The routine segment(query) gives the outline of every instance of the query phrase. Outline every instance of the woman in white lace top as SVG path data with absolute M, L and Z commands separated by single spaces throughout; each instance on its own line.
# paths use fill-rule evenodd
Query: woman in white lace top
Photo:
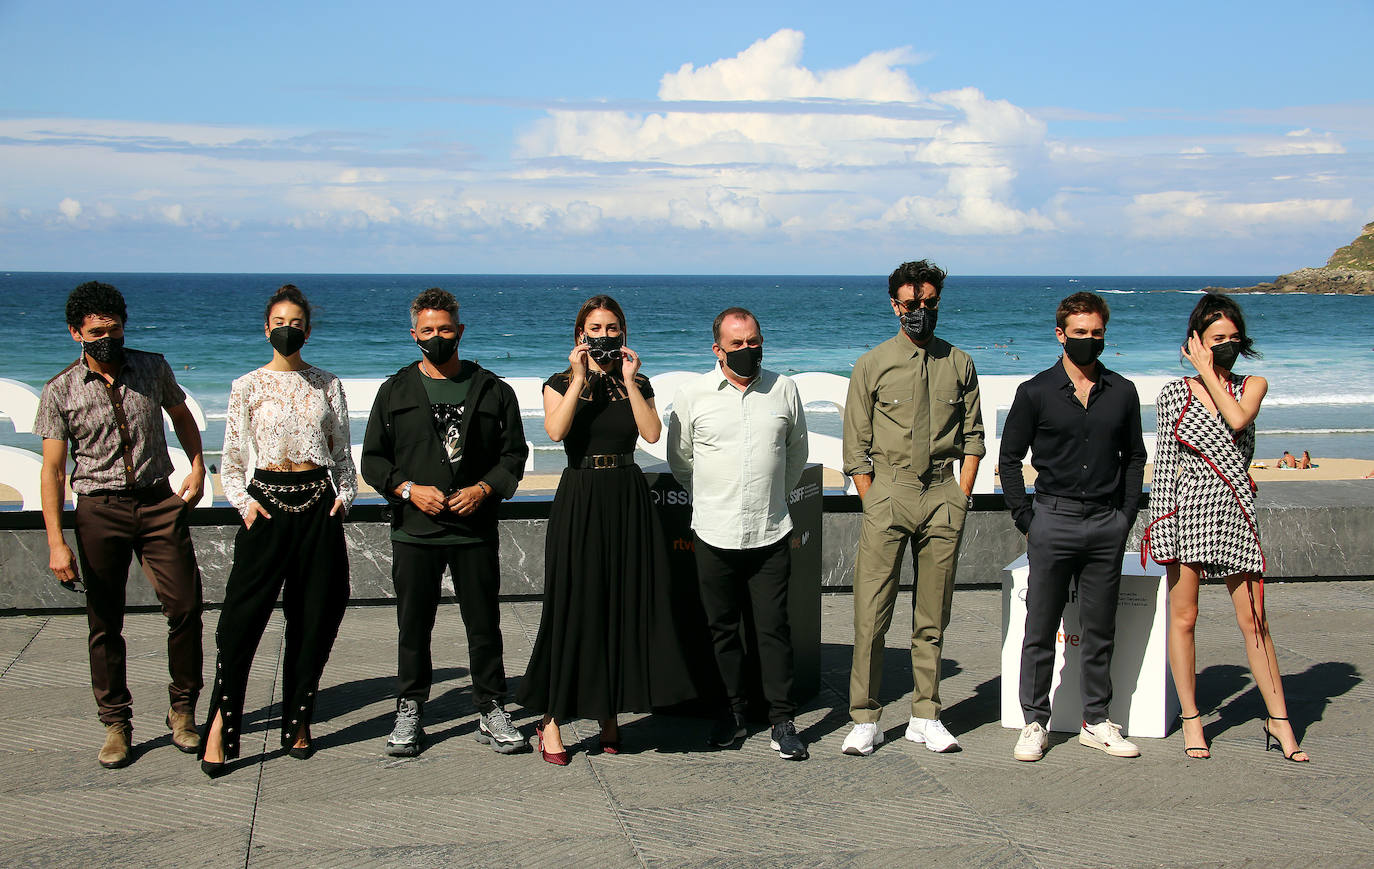
M 342 520 L 356 493 L 356 471 L 351 457 L 348 412 L 341 383 L 334 375 L 304 363 L 299 354 L 310 333 L 310 305 L 297 288 L 286 284 L 266 304 L 264 331 L 273 349 L 272 362 L 233 381 L 228 410 L 221 479 L 226 496 L 244 519 L 235 539 L 233 564 L 216 635 L 218 651 L 206 739 L 202 743 L 202 771 L 213 777 L 227 771 L 226 763 L 238 756 L 246 685 L 252 659 L 280 592 L 286 623 L 283 669 L 281 739 L 291 756 L 305 760 L 312 753 L 309 728 L 318 684 L 350 595 Z

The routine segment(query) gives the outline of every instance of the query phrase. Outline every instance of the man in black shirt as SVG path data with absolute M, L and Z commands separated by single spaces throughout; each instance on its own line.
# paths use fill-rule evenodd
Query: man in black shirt
M 1004 425 L 998 468 L 1006 502 L 1018 527 L 1026 536 L 1030 570 L 1019 693 L 1026 723 L 1014 751 L 1015 760 L 1038 761 L 1046 748 L 1056 637 L 1072 579 L 1077 578 L 1081 623 L 1083 722 L 1079 742 L 1118 757 L 1138 757 L 1139 749 L 1121 736 L 1120 727 L 1107 718 L 1112 692 L 1110 672 L 1121 565 L 1126 539 L 1138 512 L 1146 457 L 1137 391 L 1131 381 L 1105 368 L 1097 360 L 1104 347 L 1109 310 L 1102 297 L 1082 291 L 1063 299 L 1056 312 L 1056 336 L 1065 350 L 1059 362 L 1020 385 Z M 1029 448 L 1037 475 L 1033 501 L 1026 493 L 1021 464 Z
M 432 681 L 431 639 L 445 567 L 450 571 L 468 639 L 473 701 L 479 714 L 476 738 L 503 754 L 529 747 L 503 708 L 506 686 L 498 605 L 499 577 L 497 504 L 515 493 L 528 454 L 516 395 L 510 386 L 473 361 L 460 359 L 457 350 L 464 327 L 458 319 L 458 303 L 451 294 L 435 287 L 420 294 L 411 306 L 411 334 L 423 357 L 395 373 L 378 390 L 365 435 L 361 465 L 363 476 L 392 506 L 392 574 L 396 591 L 399 639 L 397 717 L 385 751 L 392 756 L 415 756 L 421 749 L 423 704 L 427 701 Z

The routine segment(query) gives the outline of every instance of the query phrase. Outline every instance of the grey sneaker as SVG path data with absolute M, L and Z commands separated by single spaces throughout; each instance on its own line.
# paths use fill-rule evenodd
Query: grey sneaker
M 424 732 L 420 724 L 421 712 L 421 703 L 415 699 L 398 699 L 395 725 L 386 745 L 386 754 L 399 757 L 413 757 L 419 754 Z
M 508 754 L 525 750 L 529 747 L 527 737 L 513 725 L 511 717 L 501 706 L 497 706 L 488 712 L 479 714 L 479 728 L 474 738 L 480 743 L 490 744 L 497 753 Z
M 774 725 L 771 730 L 771 748 L 777 751 L 782 759 L 799 761 L 807 759 L 809 755 L 806 747 L 799 738 L 793 720 L 788 720 Z

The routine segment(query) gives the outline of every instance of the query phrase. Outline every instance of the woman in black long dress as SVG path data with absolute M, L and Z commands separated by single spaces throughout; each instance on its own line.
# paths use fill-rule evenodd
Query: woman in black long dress
M 560 725 L 571 719 L 597 719 L 601 725 L 600 746 L 605 753 L 619 752 L 618 712 L 644 712 L 692 699 L 695 690 L 673 626 L 666 544 L 643 474 L 633 460 L 637 438 L 656 443 L 662 427 L 648 379 L 639 373 L 641 358 L 624 344 L 627 323 L 616 300 L 601 294 L 588 299 L 577 313 L 569 369 L 549 378 L 543 389 L 546 432 L 553 441 L 563 443 L 568 460 L 551 508 L 546 537 L 544 604 L 538 636 L 517 698 L 523 707 L 544 712 L 538 731 L 542 758 L 560 766 L 569 762 Z

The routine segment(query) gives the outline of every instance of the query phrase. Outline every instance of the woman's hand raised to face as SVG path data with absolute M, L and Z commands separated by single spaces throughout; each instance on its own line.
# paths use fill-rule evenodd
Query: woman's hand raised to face
M 570 365 L 571 373 L 572 377 L 576 378 L 580 377 L 585 379 L 588 368 L 588 357 L 589 345 L 584 341 L 579 343 L 573 348 L 568 357 Z
M 1188 342 L 1184 350 L 1184 355 L 1201 375 L 1213 372 L 1213 357 L 1211 349 L 1205 345 L 1197 332 L 1193 332 L 1189 337 Z
M 627 384 L 633 381 L 635 375 L 639 372 L 641 365 L 641 360 L 637 353 L 626 347 L 621 347 L 621 370 L 624 380 Z

